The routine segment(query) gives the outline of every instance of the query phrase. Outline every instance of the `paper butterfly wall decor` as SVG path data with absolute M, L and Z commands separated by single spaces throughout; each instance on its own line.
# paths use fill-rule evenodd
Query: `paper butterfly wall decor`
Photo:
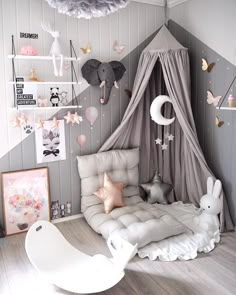
M 113 50 L 119 54 L 121 54 L 125 48 L 125 45 L 120 45 L 119 46 L 118 41 L 114 41 L 113 46 Z
M 204 59 L 202 57 L 202 70 L 204 71 L 208 71 L 206 72 L 210 73 L 215 64 L 215 63 L 208 64 L 208 62 Z
M 88 44 L 84 49 L 83 47 L 79 49 L 81 49 L 81 50 L 84 54 L 88 54 L 91 53 L 91 46 Z
M 39 107 L 46 107 L 47 105 L 47 99 L 46 98 L 39 95 L 37 100 L 38 106 Z
M 220 128 L 222 125 L 223 127 L 224 121 L 220 121 L 220 120 L 216 115 L 215 121 L 215 125 Z
M 219 102 L 222 97 L 223 96 L 218 96 L 214 97 L 212 93 L 209 91 L 207 91 L 207 102 L 208 104 L 212 104 L 216 107 L 217 106 Z

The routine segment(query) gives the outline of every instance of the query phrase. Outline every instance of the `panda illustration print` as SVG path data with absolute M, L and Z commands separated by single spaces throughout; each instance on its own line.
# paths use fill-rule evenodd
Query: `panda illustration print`
M 58 105 L 60 101 L 59 92 L 59 88 L 57 87 L 51 87 L 50 90 L 50 102 L 51 102 L 53 107 L 58 107 Z

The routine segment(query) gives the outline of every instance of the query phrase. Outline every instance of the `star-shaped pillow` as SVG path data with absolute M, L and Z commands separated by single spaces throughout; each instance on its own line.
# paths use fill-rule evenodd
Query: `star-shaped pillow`
M 121 207 L 125 206 L 122 194 L 122 190 L 124 186 L 122 183 L 113 183 L 111 179 L 108 176 L 106 172 L 104 175 L 104 186 L 94 193 L 96 196 L 102 200 L 104 204 L 104 208 L 106 213 L 110 213 L 114 207 Z
M 147 199 L 148 203 L 152 203 L 168 204 L 167 196 L 172 189 L 172 186 L 169 184 L 163 183 L 161 180 L 160 175 L 156 172 L 151 182 L 149 183 L 139 185 L 144 189 L 144 190 L 147 194 Z

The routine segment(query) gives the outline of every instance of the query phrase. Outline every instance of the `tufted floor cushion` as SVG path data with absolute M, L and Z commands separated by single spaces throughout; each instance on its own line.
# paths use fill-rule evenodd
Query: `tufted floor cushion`
M 117 234 L 133 244 L 138 243 L 139 248 L 144 246 L 153 241 L 158 241 L 166 238 L 170 236 L 177 235 L 185 231 L 187 228 L 173 217 L 157 207 L 155 204 L 148 204 L 140 198 L 138 186 L 139 182 L 138 163 L 139 165 L 139 151 L 137 148 L 128 150 L 115 150 L 84 156 L 77 157 L 78 161 L 78 168 L 81 180 L 81 188 L 82 198 L 81 203 L 82 211 L 87 222 L 97 233 L 101 234 L 106 239 L 111 236 L 115 237 Z M 120 208 L 115 208 L 108 214 L 105 213 L 103 204 L 100 199 L 93 194 L 100 187 L 103 185 L 103 179 L 105 171 L 114 182 L 121 182 L 125 185 L 123 192 L 125 206 Z
M 124 150 L 116 150 L 77 157 L 78 163 L 78 169 L 81 180 L 81 192 L 82 198 L 81 205 L 83 214 L 87 209 L 89 207 L 97 204 L 101 204 L 101 200 L 93 194 L 103 185 L 104 173 L 106 172 L 113 182 L 120 182 L 124 184 L 123 195 L 125 197 L 129 197 L 138 194 L 139 174 L 138 166 L 139 162 L 139 148 Z

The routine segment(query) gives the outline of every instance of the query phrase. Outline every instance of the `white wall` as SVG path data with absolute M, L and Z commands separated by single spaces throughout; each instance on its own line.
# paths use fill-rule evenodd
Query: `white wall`
M 81 55 L 82 59 L 80 66 L 89 58 L 96 58 L 103 61 L 118 60 L 122 59 L 163 24 L 164 15 L 162 7 L 132 2 L 125 9 L 121 9 L 120 11 L 103 18 L 87 20 L 81 19 L 80 20 L 57 13 L 54 9 L 50 8 L 45 0 L 0 0 L 0 96 L 0 133 L 1 137 L 0 154 L 0 158 L 24 139 L 26 135 L 20 128 L 13 128 L 10 121 L 15 117 L 15 112 L 11 109 L 13 105 L 13 94 L 12 87 L 8 85 L 8 81 L 12 79 L 11 61 L 6 56 L 11 53 L 11 35 L 15 35 L 16 50 L 18 54 L 23 45 L 30 43 L 38 50 L 39 55 L 48 55 L 52 41 L 51 35 L 42 31 L 40 24 L 43 21 L 50 21 L 53 27 L 61 32 L 61 42 L 64 48 L 65 54 L 69 55 L 69 40 L 72 40 L 78 55 Z M 51 63 L 35 62 L 31 63 L 23 62 L 18 63 L 18 75 L 29 75 L 30 67 L 36 67 L 37 73 L 40 79 L 46 81 L 54 79 L 52 67 Z M 53 111 L 37 111 L 26 112 L 32 124 L 37 117 L 45 120 L 53 115 Z M 20 32 L 39 33 L 39 39 L 33 41 L 19 38 Z M 118 40 L 121 44 L 125 44 L 126 48 L 120 56 L 112 48 L 114 40 Z M 81 54 L 80 47 L 83 47 L 90 43 L 92 47 L 92 52 L 90 56 Z M 82 86 L 77 86 L 77 95 L 89 85 L 83 80 Z M 62 80 L 70 80 L 70 70 Z
M 190 0 L 169 10 L 169 18 L 176 22 L 203 42 L 233 64 L 236 65 L 236 0 Z

